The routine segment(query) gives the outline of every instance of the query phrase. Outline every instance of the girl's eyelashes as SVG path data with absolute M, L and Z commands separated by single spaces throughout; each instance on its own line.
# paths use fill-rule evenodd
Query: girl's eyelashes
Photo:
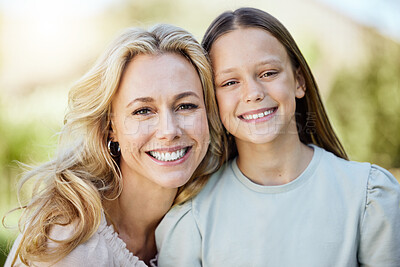
M 225 87 L 235 85 L 233 84 L 237 84 L 237 82 L 235 81 L 229 81 L 227 82 L 221 85 L 223 86 L 220 87 Z
M 179 105 L 178 106 L 176 110 L 188 110 L 197 109 L 198 107 L 198 105 L 191 103 L 183 103 Z
M 151 114 L 151 109 L 146 107 L 142 108 L 140 108 L 132 112 L 132 115 L 147 115 Z
M 277 72 L 279 71 L 265 71 L 267 72 L 262 73 L 260 77 L 262 78 L 266 78 L 274 76 L 279 73 Z
M 271 71 L 267 71 L 260 73 L 262 74 L 258 76 L 261 78 L 268 78 L 276 76 L 279 72 L 280 71 L 274 70 L 269 70 Z M 231 81 L 233 80 L 227 82 L 223 83 L 222 83 L 221 87 L 228 87 L 240 83 L 237 81 Z

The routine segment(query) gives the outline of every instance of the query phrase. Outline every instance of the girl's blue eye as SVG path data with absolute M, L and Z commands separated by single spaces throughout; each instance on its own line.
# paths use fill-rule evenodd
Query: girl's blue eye
M 147 115 L 151 113 L 151 110 L 148 108 L 141 108 L 137 110 L 136 110 L 131 114 L 135 115 Z
M 189 110 L 198 108 L 198 106 L 194 104 L 188 103 L 183 103 L 185 104 L 180 104 L 177 109 L 178 110 Z
M 230 86 L 238 83 L 234 81 L 230 81 L 222 85 L 222 87 Z

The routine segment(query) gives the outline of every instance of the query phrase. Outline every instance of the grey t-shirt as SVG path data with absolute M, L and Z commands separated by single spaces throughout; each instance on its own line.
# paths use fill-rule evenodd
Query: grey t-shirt
M 156 230 L 156 239 L 159 252 L 158 267 L 232 266 L 311 267 L 348 267 L 355 266 L 400 267 L 400 185 L 388 171 L 374 165 L 344 160 L 314 145 L 314 154 L 308 167 L 300 176 L 288 184 L 277 186 L 262 186 L 254 183 L 242 174 L 236 163 L 236 159 L 228 163 L 218 172 L 213 175 L 205 187 L 194 199 L 172 209 L 165 217 Z

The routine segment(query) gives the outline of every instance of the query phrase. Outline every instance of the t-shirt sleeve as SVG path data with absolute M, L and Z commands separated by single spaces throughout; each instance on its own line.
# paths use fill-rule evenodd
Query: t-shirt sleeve
M 201 236 L 191 208 L 191 200 L 183 205 L 174 207 L 164 218 L 156 230 L 156 240 L 158 252 L 158 267 L 166 267 L 187 266 L 194 267 L 201 266 Z
M 386 170 L 375 165 L 372 165 L 370 172 L 367 188 L 366 202 L 364 214 L 361 225 L 361 233 L 358 259 L 361 266 L 375 266 L 396 267 L 400 266 L 400 186 L 396 179 Z

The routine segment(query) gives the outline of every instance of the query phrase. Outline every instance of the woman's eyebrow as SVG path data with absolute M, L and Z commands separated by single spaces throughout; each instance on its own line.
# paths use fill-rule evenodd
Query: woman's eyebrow
M 175 97 L 175 101 L 176 101 L 189 96 L 193 96 L 200 99 L 200 98 L 195 92 L 191 91 L 187 91 L 176 95 Z
M 132 105 L 136 102 L 143 102 L 145 103 L 154 102 L 154 99 L 150 97 L 140 97 L 142 98 L 137 98 L 128 103 L 127 107 L 128 107 Z
M 137 98 L 128 103 L 127 108 L 134 104 L 134 103 L 139 102 L 146 103 L 150 103 L 156 101 L 151 97 L 139 97 L 141 98 Z M 200 98 L 195 92 L 189 91 L 187 91 L 176 95 L 175 97 L 175 101 L 177 101 L 181 99 L 189 96 L 193 96 L 200 99 Z

